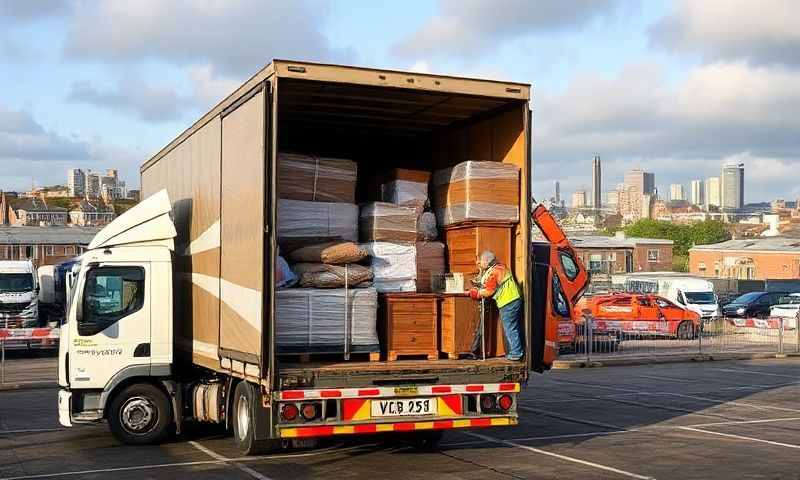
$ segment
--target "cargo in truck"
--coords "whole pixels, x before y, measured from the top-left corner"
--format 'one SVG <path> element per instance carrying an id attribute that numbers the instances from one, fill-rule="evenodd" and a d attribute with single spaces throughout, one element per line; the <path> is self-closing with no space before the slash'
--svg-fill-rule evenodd
<path id="1" fill-rule="evenodd" d="M 532 371 L 547 371 L 557 355 L 558 321 L 573 309 L 555 307 L 560 301 L 574 306 L 588 282 L 588 275 L 557 223 L 544 207 L 531 207 L 529 86 L 524 84 L 278 60 L 269 64 L 140 167 L 143 201 L 99 232 L 76 266 L 59 365 L 59 417 L 62 425 L 107 420 L 113 433 L 127 443 L 153 443 L 187 421 L 226 424 L 239 447 L 245 454 L 268 450 L 286 440 L 349 434 L 414 431 L 421 444 L 433 444 L 445 429 L 514 425 L 518 422 L 517 395 Z M 375 249 L 375 234 L 401 248 L 416 250 L 418 218 L 407 213 L 377 219 L 374 209 L 365 217 L 371 222 L 359 232 L 359 207 L 378 200 L 375 181 L 395 169 L 431 172 L 431 205 L 415 205 L 440 217 L 443 230 L 457 228 L 462 238 L 488 220 L 503 238 L 473 236 L 471 241 L 493 244 L 518 280 L 523 303 L 524 358 L 515 362 L 498 355 L 484 359 L 450 358 L 437 350 L 439 292 L 419 292 L 416 276 L 427 270 L 405 266 L 409 279 L 373 266 L 387 248 Z M 382 292 L 377 280 L 316 294 L 291 283 L 284 259 L 311 242 L 357 242 L 375 256 L 358 264 L 403 285 L 401 292 Z M 431 306 L 424 312 L 396 310 L 410 342 L 432 342 L 423 357 L 387 357 L 385 305 L 395 297 Z M 537 259 L 540 281 L 533 285 L 530 224 L 534 221 L 554 247 L 549 257 Z M 499 203 L 484 191 L 500 181 Z M 502 351 L 502 331 L 486 333 Z M 333 265 L 324 272 L 334 274 L 342 269 Z M 470 263 L 459 264 L 469 275 Z"/>

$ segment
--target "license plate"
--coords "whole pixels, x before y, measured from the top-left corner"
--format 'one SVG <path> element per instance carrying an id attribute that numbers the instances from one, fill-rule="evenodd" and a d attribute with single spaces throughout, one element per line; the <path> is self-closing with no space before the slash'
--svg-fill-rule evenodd
<path id="1" fill-rule="evenodd" d="M 435 398 L 409 398 L 403 399 L 371 400 L 371 411 L 372 417 L 388 417 L 411 416 L 416 416 L 437 415 L 437 403 Z"/>

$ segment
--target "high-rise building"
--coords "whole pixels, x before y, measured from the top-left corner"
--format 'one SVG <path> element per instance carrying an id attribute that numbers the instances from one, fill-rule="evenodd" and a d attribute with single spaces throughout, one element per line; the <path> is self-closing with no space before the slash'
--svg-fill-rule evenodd
<path id="1" fill-rule="evenodd" d="M 720 181 L 720 202 L 721 208 L 725 211 L 737 211 L 744 207 L 744 164 L 726 164 L 722 169 Z"/>
<path id="2" fill-rule="evenodd" d="M 645 172 L 640 169 L 634 169 L 624 174 L 624 183 L 626 190 L 629 187 L 634 187 L 635 191 L 641 194 L 655 194 L 655 179 L 653 173 Z"/>
<path id="3" fill-rule="evenodd" d="M 83 197 L 85 193 L 86 176 L 82 169 L 69 169 L 67 177 L 67 185 L 70 197 Z"/>
<path id="4" fill-rule="evenodd" d="M 675 201 L 681 201 L 685 200 L 684 189 L 683 184 L 670 184 L 670 200 Z"/>
<path id="5" fill-rule="evenodd" d="M 705 204 L 705 193 L 704 182 L 701 180 L 692 180 L 690 184 L 690 200 L 692 204 L 696 205 L 701 206 Z"/>
<path id="6" fill-rule="evenodd" d="M 118 170 L 116 169 L 108 169 L 107 168 L 105 177 L 112 177 L 115 184 L 117 183 L 119 179 Z"/>
<path id="7" fill-rule="evenodd" d="M 711 207 L 721 207 L 720 196 L 720 177 L 711 177 L 706 180 L 705 187 L 705 203 L 707 211 Z"/>
<path id="8" fill-rule="evenodd" d="M 614 190 L 607 192 L 606 205 L 613 210 L 618 210 L 619 206 L 620 192 L 619 190 Z"/>
<path id="9" fill-rule="evenodd" d="M 602 208 L 602 197 L 601 199 L 602 191 L 601 164 L 600 157 L 596 155 L 593 160 L 592 167 L 592 191 L 591 206 L 597 209 Z"/>
<path id="10" fill-rule="evenodd" d="M 101 178 L 99 174 L 90 170 L 85 177 L 86 180 L 85 185 L 85 196 L 89 198 L 98 198 L 101 194 Z"/>
<path id="11" fill-rule="evenodd" d="M 572 193 L 572 208 L 582 208 L 586 207 L 586 193 L 583 189 Z"/>
<path id="12" fill-rule="evenodd" d="M 554 199 L 556 204 L 560 205 L 561 201 L 560 190 L 560 185 L 559 181 L 555 181 L 554 187 L 555 193 Z"/>

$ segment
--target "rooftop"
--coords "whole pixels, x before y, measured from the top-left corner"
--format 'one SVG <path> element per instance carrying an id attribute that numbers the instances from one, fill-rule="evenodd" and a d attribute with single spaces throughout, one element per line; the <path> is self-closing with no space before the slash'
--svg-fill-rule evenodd
<path id="1" fill-rule="evenodd" d="M 800 239 L 795 238 L 777 237 L 759 238 L 729 240 L 721 243 L 694 246 L 690 250 L 698 250 L 715 251 L 719 250 L 732 251 L 767 251 L 790 252 L 800 253 Z"/>
<path id="2" fill-rule="evenodd" d="M 658 245 L 673 245 L 674 241 L 666 239 L 657 239 L 634 237 L 626 237 L 623 235 L 610 236 L 594 235 L 578 235 L 568 237 L 575 248 L 634 248 L 637 244 Z"/>
<path id="3" fill-rule="evenodd" d="M 0 245 L 71 245 L 75 244 L 84 245 L 88 245 L 100 228 L 53 226 L 40 227 L 36 226 L 0 226 Z"/>

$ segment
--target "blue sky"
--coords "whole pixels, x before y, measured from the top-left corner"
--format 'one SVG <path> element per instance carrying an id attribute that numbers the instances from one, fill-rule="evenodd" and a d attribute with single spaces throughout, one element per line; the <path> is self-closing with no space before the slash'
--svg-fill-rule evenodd
<path id="1" fill-rule="evenodd" d="M 0 189 L 19 189 L 64 182 L 67 168 L 120 168 L 129 185 L 138 185 L 138 165 L 188 126 L 198 116 L 272 58 L 290 58 L 485 77 L 526 82 L 533 84 L 534 136 L 534 195 L 551 196 L 553 180 L 561 181 L 564 193 L 589 186 L 591 158 L 597 152 L 604 162 L 604 190 L 611 190 L 628 168 L 641 167 L 654 171 L 660 192 L 667 193 L 671 183 L 716 175 L 727 160 L 746 163 L 746 201 L 800 197 L 799 120 L 795 114 L 800 104 L 800 11 L 790 1 L 768 0 L 761 2 L 708 0 L 701 2 L 563 0 L 558 2 L 453 0 L 388 2 L 299 0 L 292 2 L 245 0 L 137 0 L 31 0 L 0 3 L 0 169 Z"/>

